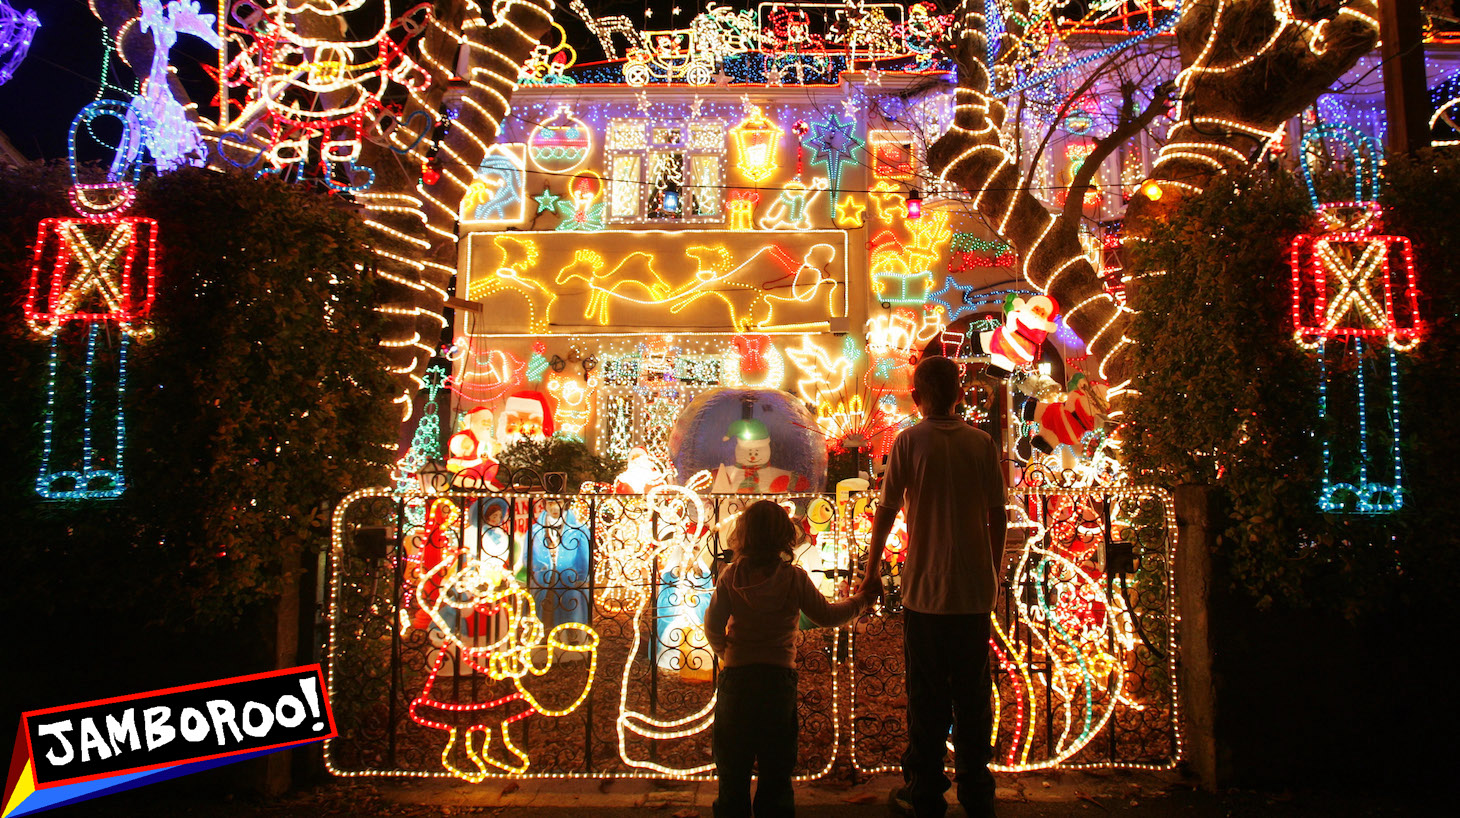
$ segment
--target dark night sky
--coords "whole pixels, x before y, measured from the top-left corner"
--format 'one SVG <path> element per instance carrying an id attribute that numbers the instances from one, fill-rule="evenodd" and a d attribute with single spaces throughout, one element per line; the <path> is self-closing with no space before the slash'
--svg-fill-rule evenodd
<path id="1" fill-rule="evenodd" d="M 65 158 L 68 125 L 76 113 L 96 95 L 102 56 L 101 27 L 84 0 L 6 0 L 16 10 L 34 9 L 41 22 L 29 52 L 10 82 L 0 87 L 0 127 L 20 152 L 31 158 Z"/>
<path id="2" fill-rule="evenodd" d="M 28 55 L 9 83 L 0 87 L 0 127 L 17 149 L 31 159 L 66 159 L 68 125 L 80 110 L 97 96 L 103 57 L 101 27 L 84 0 L 6 0 L 18 10 L 34 9 L 42 22 Z M 652 0 L 585 0 L 585 5 L 599 16 L 622 14 L 643 25 L 645 8 L 654 9 L 647 28 L 687 27 L 692 17 L 704 9 L 704 0 Z M 213 61 L 210 50 L 190 37 L 182 37 L 172 53 L 173 62 L 200 104 L 206 105 L 214 93 L 209 79 L 198 67 L 199 60 Z M 579 51 L 581 63 L 602 60 L 597 42 L 567 9 L 567 0 L 559 0 L 555 19 L 564 26 Z M 131 88 L 132 78 L 125 65 L 113 70 L 112 83 Z M 752 8 L 753 0 L 720 0 L 723 5 Z M 204 11 L 215 14 L 216 0 L 200 0 Z M 393 4 L 397 13 L 412 3 L 397 0 Z M 675 18 L 670 12 L 676 5 L 682 12 Z"/>

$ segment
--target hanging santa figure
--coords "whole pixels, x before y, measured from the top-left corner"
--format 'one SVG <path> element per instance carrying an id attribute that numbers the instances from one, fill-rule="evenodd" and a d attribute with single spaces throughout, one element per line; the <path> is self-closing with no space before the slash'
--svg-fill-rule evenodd
<path id="1" fill-rule="evenodd" d="M 1055 319 L 1058 314 L 1058 304 L 1048 295 L 1035 295 L 1027 301 L 1012 294 L 1004 304 L 1005 322 L 1003 326 L 980 334 L 983 348 L 990 358 L 988 372 L 1004 378 L 1017 368 L 1031 366 L 1040 356 L 1040 349 L 1047 334 L 1056 330 Z"/>

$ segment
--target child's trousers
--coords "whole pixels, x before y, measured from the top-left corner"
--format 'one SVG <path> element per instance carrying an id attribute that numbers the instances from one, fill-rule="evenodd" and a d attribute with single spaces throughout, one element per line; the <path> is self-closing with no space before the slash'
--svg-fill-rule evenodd
<path id="1" fill-rule="evenodd" d="M 776 818 L 795 815 L 792 776 L 798 750 L 797 674 L 794 669 L 772 665 L 758 664 L 724 668 L 719 675 L 712 742 L 718 777 L 718 796 L 714 804 L 715 818 L 742 818 L 753 814 L 758 818 Z M 753 766 L 758 768 L 758 786 L 752 803 L 750 789 Z"/>

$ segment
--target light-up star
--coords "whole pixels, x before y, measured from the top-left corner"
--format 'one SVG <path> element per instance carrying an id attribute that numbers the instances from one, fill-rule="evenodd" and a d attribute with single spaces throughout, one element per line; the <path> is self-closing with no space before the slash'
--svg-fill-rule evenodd
<path id="1" fill-rule="evenodd" d="M 880 86 L 881 82 L 881 73 L 874 65 L 873 67 L 869 67 L 866 73 L 866 82 L 871 85 Z"/>
<path id="2" fill-rule="evenodd" d="M 863 222 L 863 214 L 866 209 L 866 205 L 860 203 L 851 195 L 846 195 L 836 207 L 836 222 L 838 226 L 846 228 L 862 227 Z"/>
<path id="3" fill-rule="evenodd" d="M 701 111 L 704 100 L 699 95 L 695 95 L 691 103 L 690 108 L 692 117 L 697 118 L 701 117 Z"/>
<path id="4" fill-rule="evenodd" d="M 428 400 L 434 400 L 436 395 L 443 387 L 447 379 L 447 373 L 444 368 L 434 366 L 429 368 L 422 381 L 422 388 L 426 390 L 428 394 Z"/>
<path id="5" fill-rule="evenodd" d="M 972 314 L 975 310 L 971 303 L 970 295 L 974 292 L 975 288 L 971 285 L 961 285 L 952 276 L 948 276 L 945 280 L 944 286 L 929 296 L 928 300 L 929 304 L 939 305 L 947 309 L 947 313 L 943 319 L 946 323 L 951 323 L 968 314 Z"/>
<path id="6" fill-rule="evenodd" d="M 721 69 L 712 76 L 712 80 L 715 85 L 721 87 L 726 87 L 730 85 L 733 77 L 725 72 Z"/>
<path id="7" fill-rule="evenodd" d="M 811 128 L 813 136 L 807 143 L 815 152 L 811 160 L 812 164 L 821 164 L 826 167 L 829 185 L 829 211 L 834 217 L 840 186 L 840 179 L 843 165 L 853 162 L 856 150 L 866 144 L 853 134 L 856 124 L 854 118 L 844 122 L 833 112 L 826 123 L 812 123 Z"/>
<path id="8" fill-rule="evenodd" d="M 647 113 L 649 108 L 649 101 L 646 91 L 642 90 L 636 93 L 637 106 L 637 110 L 643 113 Z"/>
<path id="9" fill-rule="evenodd" d="M 550 188 L 545 188 L 540 195 L 533 197 L 537 205 L 537 213 L 550 212 L 554 212 L 557 208 L 558 202 L 563 198 L 551 193 Z"/>
<path id="10" fill-rule="evenodd" d="M 841 102 L 845 115 L 850 118 L 854 118 L 859 108 L 857 100 L 849 95 Z"/>

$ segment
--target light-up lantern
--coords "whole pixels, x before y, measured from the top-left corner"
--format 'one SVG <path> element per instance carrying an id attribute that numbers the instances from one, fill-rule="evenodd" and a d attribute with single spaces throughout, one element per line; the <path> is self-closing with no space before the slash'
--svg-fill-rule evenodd
<path id="1" fill-rule="evenodd" d="M 759 107 L 755 106 L 751 110 L 747 118 L 729 130 L 736 150 L 738 168 L 745 177 L 758 184 L 767 180 L 777 169 L 776 155 L 783 130 L 765 117 Z"/>
<path id="2" fill-rule="evenodd" d="M 917 219 L 921 218 L 922 194 L 918 189 L 912 189 L 906 201 L 907 220 Z"/>

